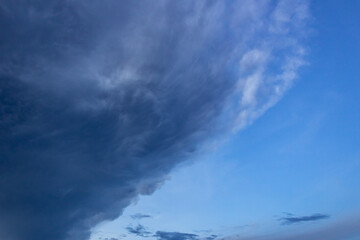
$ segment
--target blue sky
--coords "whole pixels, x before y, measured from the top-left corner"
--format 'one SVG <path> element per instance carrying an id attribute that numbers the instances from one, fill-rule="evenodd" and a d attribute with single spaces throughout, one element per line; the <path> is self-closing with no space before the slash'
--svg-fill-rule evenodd
<path id="1" fill-rule="evenodd" d="M 360 1 L 278 0 L 241 1 L 203 0 L 106 1 L 90 0 L 85 1 L 3 0 L 0 5 L 0 238 L 8 240 L 229 240 L 294 240 L 298 239 L 360 240 L 360 78 L 360 28 Z"/>
<path id="2" fill-rule="evenodd" d="M 294 235 L 313 231 L 335 225 L 339 225 L 348 218 L 359 222 L 360 210 L 360 160 L 360 94 L 360 70 L 359 66 L 360 46 L 359 14 L 360 2 L 314 1 L 310 3 L 312 30 L 308 41 L 310 52 L 306 59 L 308 64 L 302 71 L 293 88 L 287 92 L 283 99 L 250 126 L 234 135 L 215 150 L 203 152 L 194 158 L 194 163 L 179 167 L 170 174 L 170 178 L 161 189 L 150 196 L 143 196 L 135 203 L 126 209 L 123 216 L 113 222 L 102 224 L 94 229 L 94 237 L 130 235 L 125 228 L 130 225 L 135 227 L 139 224 L 146 226 L 149 231 L 160 230 L 193 233 L 203 236 L 214 234 L 224 236 L 238 235 L 242 239 L 251 236 L 269 235 L 269 239 L 275 239 L 282 234 Z M 320 221 L 302 222 L 290 225 L 280 225 L 278 219 L 287 216 L 287 212 L 299 216 L 307 216 L 320 213 L 330 216 Z M 335 239 L 360 239 L 360 231 L 353 233 L 349 230 L 349 236 L 343 238 L 335 235 Z M 153 217 L 139 220 L 130 217 L 137 213 L 146 213 Z"/>

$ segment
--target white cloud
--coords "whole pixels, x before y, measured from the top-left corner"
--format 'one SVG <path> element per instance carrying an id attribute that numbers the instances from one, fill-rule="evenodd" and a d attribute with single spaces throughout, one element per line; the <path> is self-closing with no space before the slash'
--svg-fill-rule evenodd
<path id="1" fill-rule="evenodd" d="M 307 1 L 296 1 L 280 0 L 273 10 L 268 5 L 267 14 L 262 15 L 262 24 L 254 36 L 253 40 L 255 47 L 247 51 L 240 60 L 240 64 L 238 86 L 238 94 L 242 95 L 237 108 L 239 113 L 235 122 L 234 130 L 239 130 L 249 125 L 257 118 L 279 101 L 283 95 L 292 85 L 298 74 L 299 68 L 305 64 L 304 57 L 306 53 L 302 40 L 306 35 L 306 23 L 309 17 Z"/>

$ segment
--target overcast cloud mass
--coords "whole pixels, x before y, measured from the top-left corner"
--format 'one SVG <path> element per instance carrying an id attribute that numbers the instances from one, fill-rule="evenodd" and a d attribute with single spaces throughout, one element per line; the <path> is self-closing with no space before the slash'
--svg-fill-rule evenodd
<path id="1" fill-rule="evenodd" d="M 151 194 L 162 184 L 171 169 L 200 148 L 209 139 L 245 127 L 276 103 L 297 77 L 298 68 L 303 65 L 303 57 L 307 50 L 302 45 L 308 13 L 306 1 L 189 1 L 173 1 L 159 0 L 149 1 L 43 0 L 2 0 L 0 7 L 0 238 L 10 240 L 86 240 L 91 228 L 102 221 L 114 219 L 141 194 Z M 158 232 L 157 236 L 162 239 L 174 239 L 167 233 Z"/>

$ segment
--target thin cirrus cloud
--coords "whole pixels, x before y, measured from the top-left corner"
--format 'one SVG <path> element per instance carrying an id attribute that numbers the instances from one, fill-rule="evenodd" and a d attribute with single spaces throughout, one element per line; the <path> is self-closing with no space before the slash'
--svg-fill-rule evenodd
<path id="1" fill-rule="evenodd" d="M 116 219 L 127 206 L 135 201 L 138 195 L 151 194 L 163 183 L 171 169 L 201 147 L 210 138 L 245 127 L 278 101 L 296 78 L 306 52 L 303 41 L 306 34 L 308 13 L 306 1 L 232 1 L 137 1 L 87 1 L 3 0 L 0 7 L 0 90 L 0 217 L 0 238 L 12 240 L 83 240 L 89 238 L 91 228 L 102 221 Z"/>

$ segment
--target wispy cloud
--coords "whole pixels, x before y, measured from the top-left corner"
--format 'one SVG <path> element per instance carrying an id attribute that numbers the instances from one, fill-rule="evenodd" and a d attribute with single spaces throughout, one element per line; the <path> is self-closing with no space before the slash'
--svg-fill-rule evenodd
<path id="1" fill-rule="evenodd" d="M 326 219 L 330 217 L 329 215 L 323 214 L 312 214 L 314 215 L 304 216 L 297 217 L 295 216 L 291 216 L 283 217 L 279 219 L 283 225 L 287 225 L 301 222 L 316 221 Z"/>
<path id="2" fill-rule="evenodd" d="M 356 239 L 360 237 L 360 220 L 358 216 L 354 217 L 350 217 L 338 220 L 330 223 L 324 226 L 317 228 L 313 230 L 305 231 L 293 231 L 293 233 L 283 233 L 285 232 L 274 233 L 267 235 L 248 237 L 234 236 L 223 239 L 226 240 L 270 240 L 317 240 L 322 239 L 331 240 Z"/>
<path id="3" fill-rule="evenodd" d="M 177 232 L 171 232 L 157 231 L 155 235 L 153 235 L 159 239 L 157 240 L 196 240 L 198 239 L 198 235 L 194 234 L 185 233 Z"/>
<path id="4" fill-rule="evenodd" d="M 153 234 L 152 232 L 147 230 L 143 225 L 139 224 L 135 227 L 131 226 L 126 227 L 126 230 L 131 234 L 135 235 L 139 237 L 145 237 L 143 238 L 153 237 L 159 240 L 213 240 L 217 238 L 217 235 L 213 234 L 206 236 L 201 236 L 197 234 L 189 233 L 177 232 L 157 231 Z"/>
<path id="5" fill-rule="evenodd" d="M 268 109 L 278 102 L 282 96 L 292 85 L 297 76 L 298 69 L 305 64 L 304 57 L 307 51 L 298 39 L 306 36 L 306 30 L 303 25 L 305 21 L 309 16 L 308 6 L 306 1 L 285 1 L 278 1 L 268 20 L 269 24 L 264 26 L 264 31 L 270 33 L 270 37 L 248 50 L 241 58 L 239 71 L 240 77 L 238 87 L 242 92 L 239 107 L 239 113 L 237 119 L 237 123 L 235 126 L 235 130 L 241 129 L 247 126 L 264 113 Z M 276 62 L 281 65 L 281 71 L 274 74 L 272 64 Z M 278 53 L 280 49 L 284 50 L 287 49 L 289 54 L 284 58 L 279 57 Z"/>
<path id="6" fill-rule="evenodd" d="M 143 225 L 139 224 L 138 225 L 134 227 L 130 226 L 126 227 L 126 230 L 130 233 L 140 237 L 149 237 L 151 233 L 152 232 L 147 231 L 145 227 Z"/>
<path id="7" fill-rule="evenodd" d="M 146 214 L 136 213 L 138 214 L 136 214 L 129 216 L 133 219 L 138 220 L 146 218 L 150 218 L 153 216 Z"/>
<path id="8" fill-rule="evenodd" d="M 188 233 L 177 232 L 173 232 L 157 231 L 155 235 L 153 236 L 155 237 L 159 240 L 213 240 L 217 238 L 217 235 L 213 234 L 208 236 L 203 236 L 203 237 L 196 234 Z"/>

